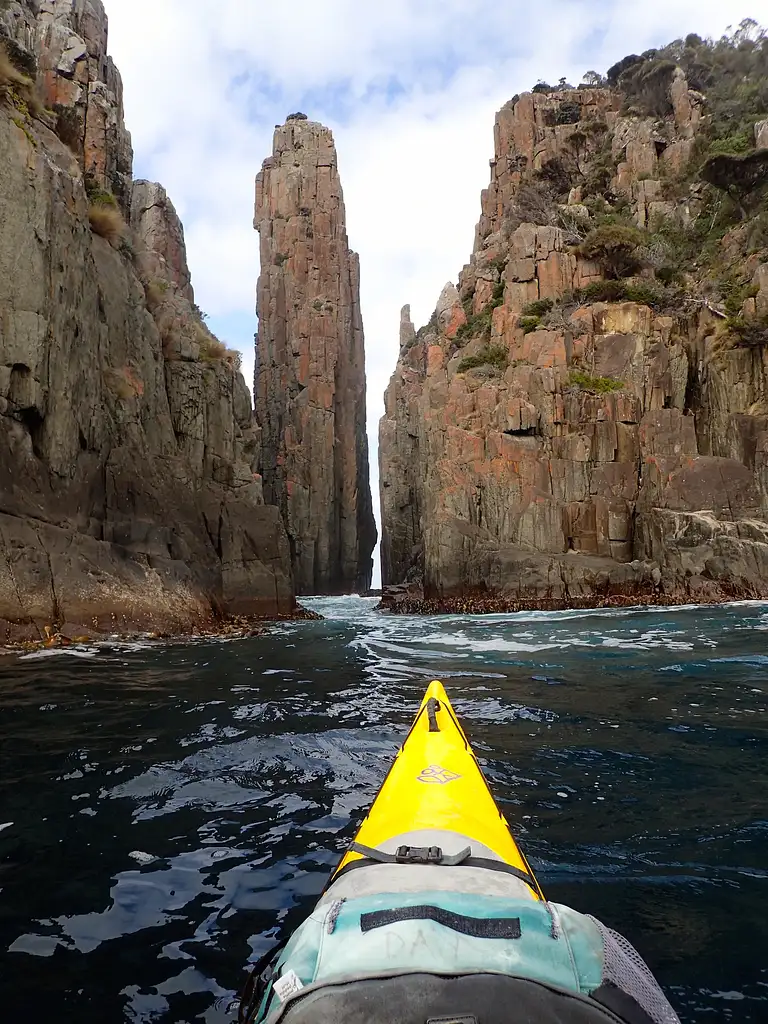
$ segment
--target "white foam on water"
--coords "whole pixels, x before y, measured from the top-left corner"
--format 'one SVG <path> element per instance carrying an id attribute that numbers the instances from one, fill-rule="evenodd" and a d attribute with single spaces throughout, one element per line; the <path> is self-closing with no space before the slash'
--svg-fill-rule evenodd
<path id="1" fill-rule="evenodd" d="M 154 862 L 158 859 L 155 855 L 138 850 L 134 850 L 127 855 L 141 865 L 147 865 Z"/>
<path id="2" fill-rule="evenodd" d="M 97 648 L 88 648 L 75 646 L 50 648 L 26 653 L 20 656 L 20 660 L 39 660 L 63 656 L 85 659 L 95 658 L 99 652 Z"/>

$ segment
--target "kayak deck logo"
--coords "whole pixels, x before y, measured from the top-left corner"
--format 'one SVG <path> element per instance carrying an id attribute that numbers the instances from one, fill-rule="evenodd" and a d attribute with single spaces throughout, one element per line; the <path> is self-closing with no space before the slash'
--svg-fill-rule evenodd
<path id="1" fill-rule="evenodd" d="M 439 765 L 432 764 L 422 770 L 417 777 L 417 781 L 428 784 L 437 784 L 441 785 L 446 784 L 461 778 L 462 776 Z"/>

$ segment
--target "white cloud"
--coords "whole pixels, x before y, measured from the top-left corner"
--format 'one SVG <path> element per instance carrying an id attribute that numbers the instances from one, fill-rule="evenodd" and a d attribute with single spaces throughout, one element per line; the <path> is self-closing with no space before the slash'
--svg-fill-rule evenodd
<path id="1" fill-rule="evenodd" d="M 488 183 L 494 113 L 509 97 L 542 79 L 555 81 L 564 74 L 574 84 L 587 69 L 603 70 L 627 53 L 638 52 L 692 31 L 715 36 L 744 17 L 760 15 L 754 2 L 699 0 L 651 0 L 641 5 L 612 0 L 542 0 L 536 5 L 482 0 L 294 0 L 290 3 L 258 0 L 104 0 L 110 20 L 110 50 L 124 77 L 126 119 L 134 139 L 136 173 L 163 182 L 185 225 L 190 266 L 199 304 L 211 314 L 212 325 L 234 325 L 238 336 L 225 339 L 243 348 L 246 379 L 252 377 L 255 286 L 258 272 L 258 238 L 252 228 L 254 175 L 270 151 L 273 126 L 297 108 L 334 129 L 345 196 L 350 243 L 360 254 L 368 375 L 369 432 L 374 503 L 377 507 L 376 434 L 384 390 L 396 360 L 400 306 L 410 301 L 417 326 L 428 318 L 444 281 L 455 278 L 471 251 L 481 189 Z"/>

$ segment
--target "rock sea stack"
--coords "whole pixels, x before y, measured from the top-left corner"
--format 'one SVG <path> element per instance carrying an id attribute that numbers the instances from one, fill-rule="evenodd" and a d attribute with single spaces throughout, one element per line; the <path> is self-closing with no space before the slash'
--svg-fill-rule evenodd
<path id="1" fill-rule="evenodd" d="M 273 155 L 266 159 L 256 181 L 255 225 L 260 235 L 261 272 L 258 283 L 258 334 L 254 388 L 257 419 L 261 429 L 264 499 L 279 508 L 290 546 L 294 579 L 298 594 L 337 594 L 367 591 L 372 578 L 372 554 L 376 538 L 368 471 L 363 325 L 360 309 L 358 256 L 348 247 L 344 202 L 331 130 L 301 114 L 293 114 L 274 134 Z"/>

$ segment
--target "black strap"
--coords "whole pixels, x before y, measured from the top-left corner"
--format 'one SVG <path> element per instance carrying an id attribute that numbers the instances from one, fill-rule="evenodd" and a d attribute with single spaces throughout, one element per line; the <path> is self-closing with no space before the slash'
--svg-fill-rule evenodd
<path id="1" fill-rule="evenodd" d="M 240 1000 L 238 1010 L 238 1024 L 249 1024 L 253 1021 L 261 1003 L 264 993 L 274 974 L 273 962 L 278 953 L 285 947 L 290 936 L 288 933 L 280 942 L 265 953 L 253 966 L 246 981 Z"/>
<path id="2" fill-rule="evenodd" d="M 654 1020 L 646 1010 L 629 994 L 610 981 L 606 981 L 590 994 L 591 998 L 614 1013 L 626 1024 L 654 1024 Z"/>
<path id="3" fill-rule="evenodd" d="M 348 847 L 351 851 L 359 853 L 368 859 L 379 863 L 390 864 L 434 864 L 444 866 L 456 866 L 465 862 L 471 856 L 471 847 L 467 846 L 456 854 L 444 854 L 441 848 L 436 846 L 424 847 L 413 847 L 406 845 L 400 845 L 394 855 L 378 849 L 366 846 L 355 841 Z"/>
<path id="4" fill-rule="evenodd" d="M 521 935 L 520 919 L 516 917 L 500 918 L 477 918 L 458 914 L 432 905 L 421 905 L 378 911 L 362 914 L 360 920 L 361 931 L 365 933 L 377 928 L 402 921 L 423 920 L 431 920 L 461 934 L 477 938 L 502 939 L 519 939 Z"/>
<path id="5" fill-rule="evenodd" d="M 430 697 L 427 703 L 426 707 L 428 718 L 430 732 L 439 732 L 440 728 L 437 721 L 437 713 L 441 708 L 440 701 L 436 698 Z"/>
<path id="6" fill-rule="evenodd" d="M 438 866 L 465 866 L 497 871 L 509 874 L 526 883 L 539 898 L 543 899 L 541 892 L 533 876 L 529 873 L 504 862 L 488 858 L 465 856 L 467 848 L 454 855 L 444 855 L 440 861 L 421 862 L 432 863 Z M 348 847 L 351 851 L 363 854 L 363 859 L 351 861 L 333 875 L 331 885 L 349 871 L 370 866 L 374 863 L 415 863 L 411 861 L 398 861 L 396 855 L 390 854 L 354 842 Z"/>

